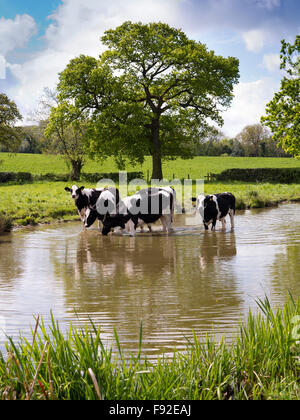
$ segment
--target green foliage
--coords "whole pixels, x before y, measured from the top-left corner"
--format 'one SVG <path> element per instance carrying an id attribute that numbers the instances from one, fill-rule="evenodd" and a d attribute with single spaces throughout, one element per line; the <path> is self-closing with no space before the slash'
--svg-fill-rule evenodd
<path id="1" fill-rule="evenodd" d="M 287 183 L 293 183 L 300 182 L 300 168 L 265 168 L 245 169 L 241 169 L 238 168 L 234 169 L 228 169 L 216 175 L 216 179 L 220 181 L 232 181 L 257 182 Z"/>
<path id="2" fill-rule="evenodd" d="M 192 155 L 194 139 L 209 129 L 208 118 L 222 125 L 221 110 L 229 106 L 232 99 L 233 85 L 238 81 L 238 59 L 230 57 L 226 59 L 208 51 L 205 45 L 188 39 L 182 31 L 162 23 L 147 24 L 126 22 L 113 30 L 106 31 L 101 41 L 109 48 L 98 61 L 91 57 L 81 56 L 72 60 L 61 74 L 58 88 L 60 101 L 74 102 L 80 113 L 87 113 L 91 118 L 89 129 L 89 149 L 91 154 L 100 157 L 114 156 L 119 167 L 124 167 L 126 157 L 132 163 L 143 163 L 145 154 L 150 154 L 153 159 L 153 178 L 162 178 L 161 159 L 176 156 L 188 157 Z"/>
<path id="3" fill-rule="evenodd" d="M 15 123 L 22 118 L 15 103 L 8 98 L 4 93 L 0 93 L 0 144 L 6 146 L 8 150 L 16 150 L 20 143 L 20 129 L 14 128 Z"/>
<path id="4" fill-rule="evenodd" d="M 86 123 L 83 117 L 78 115 L 78 111 L 76 107 L 65 102 L 62 102 L 55 107 L 52 106 L 47 126 L 44 133 L 46 138 L 50 139 L 49 150 L 61 154 L 72 167 L 72 171 L 71 176 L 72 180 L 79 180 L 81 171 L 85 161 L 85 154 L 84 142 L 86 134 Z"/>
<path id="5" fill-rule="evenodd" d="M 283 149 L 288 153 L 296 157 L 300 157 L 300 54 L 300 37 L 298 34 L 294 44 L 292 45 L 282 40 L 281 59 L 281 69 L 285 70 L 286 74 L 281 82 L 281 87 L 279 92 L 275 93 L 274 98 L 267 104 L 266 111 L 266 116 L 262 117 L 262 122 L 270 128 L 274 138 Z"/>
<path id="6" fill-rule="evenodd" d="M 4 215 L 0 214 L 0 235 L 4 233 L 10 232 L 12 228 L 12 220 L 11 218 Z"/>

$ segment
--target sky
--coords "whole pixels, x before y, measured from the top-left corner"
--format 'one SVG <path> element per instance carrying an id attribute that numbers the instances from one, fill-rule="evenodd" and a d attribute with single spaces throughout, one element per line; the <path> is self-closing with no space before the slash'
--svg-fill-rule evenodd
<path id="1" fill-rule="evenodd" d="M 224 124 L 221 130 L 227 137 L 235 137 L 246 125 L 258 123 L 265 110 L 266 105 L 280 87 L 280 81 L 283 75 L 279 68 L 281 43 L 282 38 L 292 43 L 300 32 L 300 0 L 108 0 L 9 0 L 0 0 L 0 91 L 5 93 L 16 102 L 23 117 L 23 124 L 30 124 L 30 114 L 36 109 L 45 88 L 55 89 L 59 74 L 73 57 L 83 54 L 98 57 L 104 50 L 100 40 L 105 30 L 114 28 L 127 20 L 146 23 L 160 21 L 183 30 L 189 38 L 205 43 L 207 48 L 224 57 L 233 56 L 240 60 L 240 80 L 234 89 L 234 99 L 230 108 L 223 113 Z"/>

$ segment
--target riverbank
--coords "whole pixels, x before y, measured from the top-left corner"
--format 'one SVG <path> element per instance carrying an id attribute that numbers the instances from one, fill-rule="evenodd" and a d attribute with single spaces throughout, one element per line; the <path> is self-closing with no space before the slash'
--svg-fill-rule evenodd
<path id="1" fill-rule="evenodd" d="M 0 214 L 7 218 L 11 219 L 14 227 L 21 226 L 26 226 L 78 220 L 78 215 L 72 199 L 64 189 L 67 183 L 63 182 L 35 182 L 35 183 L 20 185 L 0 185 L 0 192 L 1 199 L 0 206 Z M 237 209 L 241 210 L 249 208 L 259 208 L 275 206 L 283 202 L 296 201 L 300 201 L 300 184 L 272 184 L 268 183 L 256 184 L 241 182 L 206 182 L 204 186 L 204 190 L 206 194 L 228 191 L 232 192 L 237 198 Z M 190 196 L 183 196 L 183 207 L 187 209 L 191 206 Z M 177 189 L 177 198 L 179 202 L 181 191 Z M 94 188 L 94 184 L 88 183 L 84 186 Z"/>
<path id="2" fill-rule="evenodd" d="M 72 325 L 65 335 L 53 318 L 49 329 L 38 318 L 30 341 L 21 338 L 18 342 L 9 341 L 6 345 L 7 356 L 0 355 L 0 399 L 87 400 L 91 399 L 112 400 L 225 400 L 229 399 L 242 400 L 276 400 L 281 399 L 298 400 L 300 396 L 299 363 L 300 348 L 298 330 L 300 311 L 300 304 L 290 299 L 282 309 L 270 307 L 270 302 L 266 299 L 256 301 L 262 311 L 255 317 L 249 312 L 247 322 L 242 324 L 233 342 L 229 344 L 222 338 L 218 343 L 212 338 L 194 336 L 194 341 L 187 344 L 185 352 L 175 352 L 172 358 L 161 356 L 153 363 L 148 361 L 142 350 L 142 327 L 140 331 L 139 351 L 136 355 L 124 354 L 115 331 L 115 347 L 119 357 L 113 356 L 112 349 L 105 349 L 101 340 L 100 329 L 91 322 L 80 330 Z"/>

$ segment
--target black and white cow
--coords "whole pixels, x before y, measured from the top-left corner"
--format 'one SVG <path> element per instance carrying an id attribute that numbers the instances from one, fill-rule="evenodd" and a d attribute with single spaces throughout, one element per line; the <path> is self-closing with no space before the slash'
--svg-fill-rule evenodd
<path id="1" fill-rule="evenodd" d="M 196 201 L 196 207 L 199 212 L 204 224 L 205 229 L 208 230 L 208 226 L 212 223 L 212 230 L 215 230 L 217 220 L 221 221 L 223 230 L 225 228 L 226 220 L 227 213 L 230 217 L 231 223 L 231 228 L 234 228 L 235 202 L 235 198 L 233 194 L 226 192 L 221 194 L 207 195 L 201 194 L 196 198 L 192 198 L 192 201 Z"/>
<path id="2" fill-rule="evenodd" d="M 89 208 L 94 212 L 95 217 L 93 223 L 98 219 L 99 223 L 103 219 L 102 215 L 96 211 L 96 205 L 98 201 L 100 196 L 106 191 L 110 191 L 110 198 L 114 197 L 114 201 L 117 205 L 119 202 L 119 192 L 117 188 L 111 187 L 99 189 L 87 189 L 83 187 L 78 188 L 75 184 L 71 188 L 67 187 L 64 189 L 68 192 L 71 192 L 71 195 L 77 208 L 77 210 L 83 223 L 85 229 L 86 213 Z M 89 226 L 93 225 L 91 223 Z"/>
<path id="3" fill-rule="evenodd" d="M 174 198 L 172 193 L 164 189 L 156 188 L 150 188 L 148 189 L 142 190 L 132 196 L 127 197 L 120 201 L 116 212 L 107 211 L 103 218 L 103 227 L 102 234 L 106 235 L 110 232 L 112 228 L 119 227 L 128 231 L 131 236 L 135 236 L 137 226 L 143 223 L 149 225 L 160 219 L 163 225 L 163 231 L 170 231 L 173 218 L 174 206 Z M 86 213 L 86 227 L 95 220 L 96 214 L 90 211 Z M 101 212 L 105 211 L 105 207 L 97 205 L 97 212 Z M 106 203 L 106 208 L 113 208 L 112 203 Z M 102 194 L 100 199 L 105 198 Z"/>

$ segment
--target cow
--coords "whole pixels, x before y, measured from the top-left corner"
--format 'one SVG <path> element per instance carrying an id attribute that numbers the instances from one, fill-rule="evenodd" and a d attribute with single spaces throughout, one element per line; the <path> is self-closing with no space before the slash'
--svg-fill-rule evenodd
<path id="1" fill-rule="evenodd" d="M 141 194 L 146 193 L 156 192 L 161 191 L 165 191 L 169 194 L 170 194 L 169 198 L 173 197 L 172 198 L 172 201 L 170 206 L 171 222 L 170 229 L 174 231 L 174 225 L 173 227 L 174 219 L 174 215 L 176 203 L 176 192 L 173 187 L 167 186 L 165 187 L 160 187 L 147 189 L 140 191 Z M 144 230 L 144 225 L 147 224 L 150 233 L 152 230 L 151 223 L 145 223 L 141 218 L 140 220 L 139 218 L 137 227 L 140 227 L 142 233 Z"/>
<path id="2" fill-rule="evenodd" d="M 209 195 L 200 194 L 197 198 L 192 198 L 192 201 L 196 201 L 196 207 L 199 213 L 202 218 L 205 230 L 208 230 L 210 224 L 212 224 L 212 230 L 215 230 L 217 220 L 221 221 L 222 225 L 222 229 L 224 229 L 226 222 L 225 217 L 229 214 L 231 222 L 231 228 L 234 228 L 235 202 L 236 201 L 234 195 L 228 192 L 227 192 L 217 194 Z"/>
<path id="3" fill-rule="evenodd" d="M 100 196 L 103 192 L 108 191 L 113 195 L 114 195 L 116 204 L 118 204 L 119 200 L 119 192 L 117 188 L 111 187 L 99 189 L 87 189 L 83 186 L 79 188 L 75 185 L 70 188 L 66 186 L 65 191 L 70 192 L 78 211 L 80 217 L 83 223 L 85 229 L 86 225 L 85 221 L 86 217 L 86 211 L 89 209 L 93 209 L 96 211 L 95 207 Z M 97 218 L 99 224 L 103 217 L 102 217 L 100 213 L 94 213 L 96 216 L 93 222 L 93 224 Z"/>
<path id="4" fill-rule="evenodd" d="M 163 230 L 169 232 L 170 232 L 173 218 L 172 214 L 174 207 L 173 198 L 173 194 L 163 189 L 157 188 L 147 188 L 149 189 L 142 190 L 132 196 L 126 197 L 117 204 L 116 212 L 111 212 L 108 208 L 113 208 L 112 204 L 108 200 L 106 203 L 106 207 L 97 205 L 97 212 L 104 212 L 102 233 L 105 237 L 110 232 L 112 228 L 119 227 L 128 231 L 129 231 L 130 236 L 135 236 L 137 226 L 143 223 L 148 225 L 155 222 L 160 219 L 163 225 Z M 89 224 L 93 222 L 97 216 L 94 212 L 94 209 L 89 209 L 85 216 L 85 226 L 89 228 Z M 101 195 L 99 200 L 103 200 L 104 197 Z M 104 211 L 107 207 L 108 211 Z"/>

